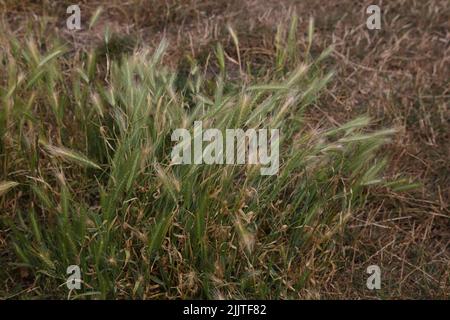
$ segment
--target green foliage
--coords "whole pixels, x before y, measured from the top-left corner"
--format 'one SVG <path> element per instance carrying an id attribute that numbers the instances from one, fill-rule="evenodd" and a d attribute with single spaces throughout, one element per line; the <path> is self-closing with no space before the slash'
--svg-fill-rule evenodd
<path id="1" fill-rule="evenodd" d="M 86 52 L 69 67 L 65 49 L 56 43 L 47 45 L 47 52 L 41 53 L 33 39 L 24 44 L 12 39 L 5 55 L 7 71 L 0 88 L 0 98 L 4 107 L 0 111 L 2 181 L 0 188 L 4 202 L 17 195 L 21 201 L 13 213 L 2 218 L 2 224 L 8 227 L 15 252 L 14 262 L 6 268 L 25 268 L 31 271 L 37 288 L 33 293 L 42 297 L 103 298 L 216 298 L 220 297 L 273 298 L 296 297 L 296 291 L 304 287 L 311 271 L 306 258 L 313 249 L 319 256 L 331 244 L 330 239 L 354 211 L 363 207 L 370 187 L 384 183 L 381 173 L 386 163 L 376 153 L 392 134 L 391 130 L 368 132 L 369 118 L 361 117 L 336 128 L 311 130 L 302 114 L 332 78 L 332 73 L 323 73 L 318 65 L 333 49 L 328 50 L 316 61 L 311 61 L 308 50 L 302 60 L 296 47 L 296 18 L 286 34 L 280 27 L 276 40 L 276 53 L 273 72 L 265 77 L 228 80 L 224 48 L 218 43 L 215 54 L 221 71 L 215 80 L 206 79 L 200 67 L 194 64 L 180 88 L 176 74 L 161 63 L 167 45 L 163 41 L 153 54 L 141 51 L 113 59 L 106 71 L 98 52 Z M 176 128 L 192 128 L 194 120 L 202 120 L 206 126 L 218 128 L 280 128 L 280 171 L 276 176 L 261 176 L 256 165 L 170 165 L 171 133 Z M 69 293 L 65 285 L 67 265 L 78 264 L 82 269 L 83 290 Z M 238 35 L 230 27 L 233 43 L 239 53 Z M 101 54 L 109 54 L 114 43 L 110 41 Z M 309 44 L 312 40 L 312 21 L 309 30 Z"/>

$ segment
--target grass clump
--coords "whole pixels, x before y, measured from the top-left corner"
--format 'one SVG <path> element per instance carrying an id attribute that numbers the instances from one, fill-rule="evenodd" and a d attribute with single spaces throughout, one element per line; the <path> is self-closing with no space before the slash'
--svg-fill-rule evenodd
<path id="1" fill-rule="evenodd" d="M 165 41 L 152 54 L 144 50 L 105 62 L 97 59 L 95 52 L 85 52 L 76 59 L 60 45 L 48 42 L 44 53 L 34 40 L 10 40 L 2 58 L 6 71 L 1 79 L 0 96 L 3 107 L 0 112 L 1 150 L 1 201 L 7 212 L 1 218 L 2 228 L 7 232 L 10 248 L 5 256 L 7 266 L 3 273 L 5 283 L 19 282 L 6 294 L 15 295 L 28 288 L 34 289 L 23 296 L 87 298 L 298 298 L 301 290 L 307 287 L 311 273 L 328 262 L 320 257 L 333 245 L 332 238 L 345 224 L 354 211 L 363 208 L 371 187 L 385 183 L 379 174 L 387 162 L 376 153 L 392 134 L 392 130 L 369 132 L 370 119 L 364 116 L 335 128 L 312 128 L 302 115 L 332 78 L 332 74 L 323 73 L 318 65 L 331 50 L 313 61 L 308 53 L 300 57 L 295 47 L 295 22 L 288 33 L 279 32 L 273 71 L 257 77 L 245 72 L 238 58 L 240 78 L 227 78 L 227 56 L 219 44 L 215 52 L 219 68 L 214 78 L 206 77 L 204 68 L 194 62 L 180 84 L 177 73 L 164 66 Z M 280 169 L 276 176 L 261 176 L 256 165 L 170 165 L 170 156 L 173 145 L 169 137 L 175 128 L 191 128 L 195 120 L 202 120 L 205 126 L 224 130 L 228 128 L 280 128 Z M 65 285 L 68 265 L 79 265 L 82 271 L 82 290 L 69 292 Z M 239 45 L 237 34 L 231 32 L 238 53 Z"/>

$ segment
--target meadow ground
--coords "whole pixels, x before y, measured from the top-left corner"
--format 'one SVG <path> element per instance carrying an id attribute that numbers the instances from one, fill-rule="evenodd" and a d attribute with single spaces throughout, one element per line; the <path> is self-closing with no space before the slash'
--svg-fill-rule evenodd
<path id="1" fill-rule="evenodd" d="M 382 30 L 367 30 L 365 9 L 372 1 L 203 0 L 131 1 L 81 1 L 82 31 L 68 31 L 66 25 L 68 1 L 0 1 L 0 128 L 1 132 L 0 159 L 0 298 L 291 298 L 295 299 L 428 298 L 450 298 L 449 132 L 449 32 L 450 10 L 448 1 L 378 1 L 382 11 Z M 171 131 L 199 117 L 221 128 L 279 126 L 282 130 L 280 175 L 263 179 L 247 167 L 215 167 L 175 168 L 168 165 Z M 64 286 L 66 266 L 77 263 L 83 271 L 83 290 L 70 292 Z M 382 272 L 382 290 L 371 291 L 366 288 L 366 267 L 379 264 Z"/>

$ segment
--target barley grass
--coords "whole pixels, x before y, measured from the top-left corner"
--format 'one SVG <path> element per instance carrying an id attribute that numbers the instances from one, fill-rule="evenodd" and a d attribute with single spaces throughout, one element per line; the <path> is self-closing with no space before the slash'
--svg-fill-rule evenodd
<path id="1" fill-rule="evenodd" d="M 309 52 L 313 38 L 313 22 L 310 22 L 307 51 L 300 54 L 296 42 L 297 19 L 293 17 L 291 26 L 277 30 L 273 68 L 263 76 L 253 76 L 259 72 L 244 67 L 239 54 L 239 36 L 230 25 L 229 29 L 236 51 L 239 77 L 229 78 L 230 68 L 236 69 L 219 43 L 212 52 L 217 68 L 212 78 L 203 66 L 193 61 L 187 76 L 183 78 L 162 63 L 167 44 L 164 40 L 153 53 L 143 49 L 111 58 L 108 53 L 92 50 L 73 57 L 69 48 L 55 39 L 38 38 L 38 32 L 24 40 L 0 35 L 8 44 L 2 51 L 2 73 L 0 92 L 1 168 L 0 201 L 9 211 L 0 219 L 12 248 L 2 276 L 19 283 L 7 293 L 12 296 L 51 298 L 297 298 L 299 290 L 305 287 L 313 268 L 321 268 L 321 256 L 334 244 L 330 240 L 342 229 L 354 211 L 363 209 L 372 187 L 394 184 L 383 179 L 382 171 L 388 161 L 378 152 L 393 134 L 393 130 L 371 131 L 369 117 L 364 115 L 339 127 L 321 128 L 309 126 L 303 114 L 333 78 L 333 72 L 325 73 L 319 67 L 331 52 L 332 47 L 313 60 Z M 276 176 L 261 176 L 257 165 L 170 165 L 171 133 L 176 128 L 192 128 L 195 120 L 202 120 L 205 127 L 226 128 L 280 128 L 280 170 Z M 65 286 L 67 266 L 80 265 L 82 272 L 82 290 L 69 291 Z M 29 293 L 22 293 L 27 286 L 34 287 Z"/>

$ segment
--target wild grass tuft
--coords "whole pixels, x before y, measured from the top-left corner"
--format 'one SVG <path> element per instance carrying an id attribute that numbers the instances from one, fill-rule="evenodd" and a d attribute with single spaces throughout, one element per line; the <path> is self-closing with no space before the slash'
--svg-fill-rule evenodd
<path id="1" fill-rule="evenodd" d="M 25 276 L 12 294 L 25 289 L 27 281 L 33 288 L 29 295 L 58 298 L 295 298 L 308 281 L 314 263 L 320 265 L 320 256 L 332 246 L 330 239 L 343 227 L 354 211 L 364 207 L 370 188 L 385 184 L 382 172 L 387 162 L 377 152 L 389 139 L 393 130 L 369 131 L 370 119 L 364 116 L 335 128 L 311 128 L 302 115 L 332 79 L 332 72 L 324 73 L 317 67 L 333 49 L 326 50 L 316 62 L 309 56 L 314 23 L 310 22 L 307 53 L 300 54 L 295 42 L 297 25 L 295 17 L 287 33 L 280 27 L 277 35 L 274 69 L 264 77 L 253 77 L 243 66 L 239 54 L 238 33 L 229 28 L 237 52 L 240 78 L 228 79 L 228 54 L 219 43 L 215 52 L 219 71 L 215 78 L 206 77 L 201 65 L 194 63 L 181 87 L 179 75 L 161 63 L 167 44 L 163 41 L 154 53 L 143 50 L 111 58 L 107 68 L 98 51 L 85 52 L 78 58 L 72 56 L 56 41 L 36 45 L 44 39 L 10 40 L 2 56 L 6 70 L 1 79 L 0 142 L 2 172 L 0 190 L 2 203 L 15 202 L 12 208 L 0 222 L 8 231 L 8 239 L 13 249 L 5 273 L 10 278 L 20 269 Z M 228 128 L 280 128 L 280 170 L 276 176 L 261 176 L 257 167 L 245 165 L 171 165 L 171 132 L 177 128 L 191 128 L 195 120 L 202 120 L 205 126 L 224 130 Z M 68 265 L 79 265 L 82 272 L 82 290 L 70 292 L 65 285 Z"/>

